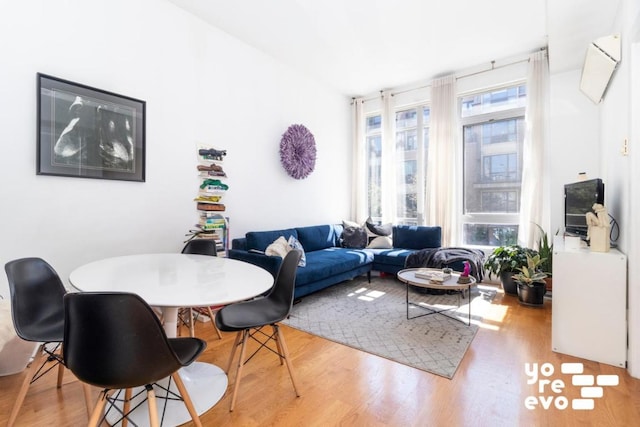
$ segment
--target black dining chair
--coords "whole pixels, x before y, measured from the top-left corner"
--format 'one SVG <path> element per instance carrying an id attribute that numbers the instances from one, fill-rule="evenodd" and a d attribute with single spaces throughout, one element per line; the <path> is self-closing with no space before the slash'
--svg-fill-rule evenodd
<path id="1" fill-rule="evenodd" d="M 277 274 L 274 285 L 266 295 L 252 300 L 228 305 L 217 312 L 215 320 L 219 329 L 223 331 L 237 331 L 237 333 L 227 367 L 227 373 L 229 373 L 234 359 L 237 346 L 241 346 L 240 354 L 237 364 L 237 372 L 230 407 L 230 412 L 234 409 L 242 373 L 242 368 L 260 349 L 265 348 L 278 355 L 281 364 L 285 361 L 296 395 L 300 396 L 286 344 L 278 323 L 288 317 L 293 305 L 295 283 L 297 268 L 302 252 L 293 248 L 285 257 Z M 260 343 L 258 349 L 249 357 L 245 359 L 246 345 L 250 338 Z M 262 330 L 265 326 L 271 326 L 271 330 L 268 334 Z M 269 345 L 273 340 L 276 349 Z"/>
<path id="2" fill-rule="evenodd" d="M 31 257 L 13 260 L 5 264 L 5 270 L 8 280 L 11 298 L 12 319 L 16 333 L 19 337 L 27 341 L 40 343 L 26 373 L 22 384 L 15 398 L 8 422 L 8 426 L 12 426 L 15 422 L 26 395 L 31 384 L 48 372 L 58 366 L 57 388 L 61 387 L 63 378 L 64 368 L 61 355 L 64 329 L 64 315 L 63 300 L 66 290 L 56 271 L 47 262 L 40 258 Z"/>
<path id="3" fill-rule="evenodd" d="M 208 316 L 219 338 L 222 338 L 220 331 L 215 324 L 214 315 L 222 306 L 218 307 L 205 306 L 201 307 L 192 307 L 180 309 L 179 317 L 185 325 L 189 328 L 191 337 L 195 337 L 195 331 L 194 310 L 199 313 L 203 313 Z M 217 256 L 217 250 L 215 241 L 208 239 L 197 239 L 197 238 L 188 241 L 183 248 L 181 253 L 186 254 L 191 254 Z"/>
<path id="4" fill-rule="evenodd" d="M 138 294 L 126 293 L 114 293 L 87 292 L 64 295 L 65 318 L 64 335 L 64 362 L 81 382 L 103 389 L 89 420 L 89 426 L 98 426 L 106 416 L 103 412 L 107 403 L 114 403 L 112 396 L 116 389 L 126 389 L 121 419 L 126 419 L 130 408 L 131 389 L 142 386 L 146 389 L 150 423 L 153 427 L 158 425 L 158 411 L 153 384 L 169 376 L 175 383 L 195 426 L 201 426 L 201 422 L 178 372 L 180 368 L 190 365 L 206 347 L 206 342 L 197 338 L 167 338 L 159 320 L 149 305 Z"/>

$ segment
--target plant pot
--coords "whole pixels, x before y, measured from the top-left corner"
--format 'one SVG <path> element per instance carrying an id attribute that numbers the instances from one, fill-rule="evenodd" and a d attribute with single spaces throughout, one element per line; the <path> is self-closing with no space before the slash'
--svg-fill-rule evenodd
<path id="1" fill-rule="evenodd" d="M 534 283 L 532 287 L 522 283 L 517 283 L 517 289 L 519 302 L 524 305 L 531 306 L 542 306 L 544 302 L 544 296 L 546 292 L 546 287 L 545 283 Z"/>
<path id="2" fill-rule="evenodd" d="M 510 295 L 514 295 L 514 296 L 518 294 L 517 288 L 517 284 L 513 278 L 514 272 L 510 271 L 505 271 L 500 274 L 500 279 L 503 289 L 505 293 Z"/>
<path id="3" fill-rule="evenodd" d="M 552 290 L 552 277 L 547 277 L 543 280 L 545 280 L 546 290 L 549 292 L 553 291 Z"/>

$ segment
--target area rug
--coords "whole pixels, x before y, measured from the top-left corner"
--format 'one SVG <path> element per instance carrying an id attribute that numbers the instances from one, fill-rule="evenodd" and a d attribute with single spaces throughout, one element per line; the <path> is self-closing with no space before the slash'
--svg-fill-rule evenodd
<path id="1" fill-rule="evenodd" d="M 410 289 L 410 301 L 419 304 L 426 304 L 438 309 L 457 307 L 449 312 L 424 316 L 406 320 L 406 285 L 394 278 L 373 277 L 370 284 L 364 276 L 323 290 L 305 297 L 294 306 L 290 318 L 282 323 L 294 328 L 419 369 L 451 379 L 454 375 L 476 333 L 483 314 L 495 295 L 494 289 L 480 285 L 471 292 L 471 324 L 467 327 L 469 297 L 465 296 L 458 309 L 457 294 L 427 295 Z M 420 307 L 409 305 L 410 317 L 429 312 Z M 465 323 L 452 318 L 462 319 Z"/>

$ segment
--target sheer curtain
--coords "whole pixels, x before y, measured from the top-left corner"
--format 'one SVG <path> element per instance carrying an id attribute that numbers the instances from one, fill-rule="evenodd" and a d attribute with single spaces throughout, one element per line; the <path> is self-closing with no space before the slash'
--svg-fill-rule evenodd
<path id="1" fill-rule="evenodd" d="M 387 91 L 382 91 L 382 153 L 383 165 L 381 173 L 381 199 L 382 223 L 397 223 L 396 197 L 396 176 L 395 121 L 395 115 L 392 103 L 392 94 Z"/>
<path id="2" fill-rule="evenodd" d="M 429 133 L 429 141 L 427 173 L 427 189 L 425 210 L 427 214 L 427 225 L 437 225 L 442 227 L 442 246 L 451 246 L 457 241 L 458 219 L 458 193 L 459 189 L 458 172 L 461 160 L 458 134 L 456 80 L 454 74 L 432 81 L 431 122 Z"/>
<path id="3" fill-rule="evenodd" d="M 526 247 L 533 248 L 537 235 L 536 223 L 548 231 L 549 213 L 549 206 L 544 201 L 543 194 L 549 194 L 545 191 L 548 186 L 546 179 L 544 156 L 548 138 L 549 71 L 548 66 L 547 51 L 543 50 L 530 55 L 527 82 L 527 102 L 525 118 L 525 134 L 523 146 L 523 162 L 518 240 L 519 244 Z"/>
<path id="4" fill-rule="evenodd" d="M 367 166 L 366 149 L 365 120 L 363 104 L 364 100 L 361 98 L 355 98 L 352 103 L 353 152 L 352 150 L 354 168 L 352 171 L 352 195 L 351 218 L 357 221 L 368 216 L 367 193 Z"/>

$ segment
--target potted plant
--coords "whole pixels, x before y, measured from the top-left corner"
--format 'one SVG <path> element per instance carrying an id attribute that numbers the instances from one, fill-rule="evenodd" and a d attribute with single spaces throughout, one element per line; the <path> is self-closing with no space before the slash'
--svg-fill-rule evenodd
<path id="1" fill-rule="evenodd" d="M 527 265 L 518 268 L 519 273 L 514 275 L 513 277 L 517 284 L 517 292 L 520 303 L 524 305 L 535 306 L 539 306 L 543 305 L 546 289 L 545 278 L 549 275 L 541 270 L 541 266 L 546 259 L 541 258 L 539 254 L 531 255 L 527 254 Z"/>
<path id="2" fill-rule="evenodd" d="M 540 266 L 541 270 L 547 274 L 545 280 L 547 292 L 552 290 L 552 273 L 553 243 L 549 239 L 548 235 L 540 225 L 534 224 L 538 227 L 539 233 L 539 237 L 537 241 L 537 250 L 540 256 L 543 261 Z"/>
<path id="3" fill-rule="evenodd" d="M 518 269 L 527 265 L 527 255 L 534 255 L 538 253 L 534 250 L 517 245 L 497 246 L 488 257 L 483 267 L 488 271 L 488 275 L 490 279 L 494 275 L 499 278 L 505 293 L 512 295 L 517 295 L 517 286 L 512 276 L 519 271 Z"/>

